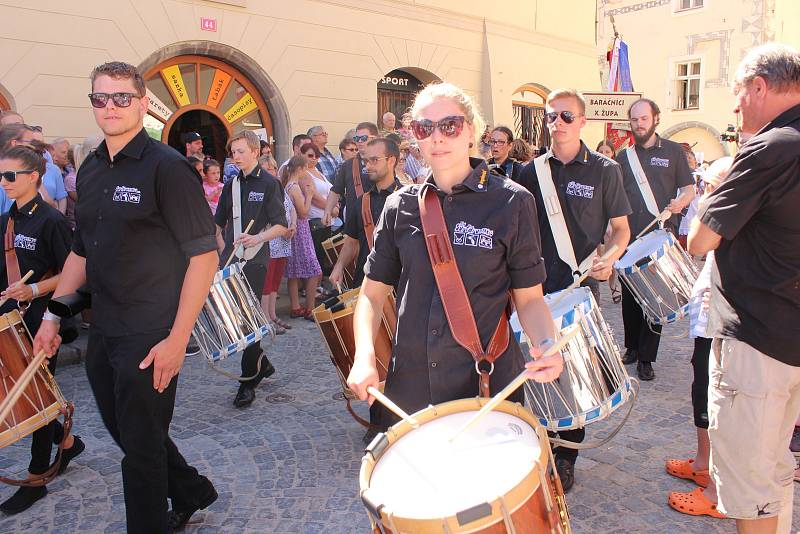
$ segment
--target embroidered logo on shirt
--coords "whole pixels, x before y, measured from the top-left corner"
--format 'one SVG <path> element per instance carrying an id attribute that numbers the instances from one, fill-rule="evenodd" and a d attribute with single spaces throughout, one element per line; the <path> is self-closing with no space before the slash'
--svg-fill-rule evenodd
<path id="1" fill-rule="evenodd" d="M 664 168 L 669 167 L 670 160 L 666 158 L 651 157 L 650 164 L 651 166 L 666 167 Z"/>
<path id="2" fill-rule="evenodd" d="M 594 186 L 585 185 L 574 181 L 570 181 L 567 185 L 566 194 L 569 195 L 586 198 L 589 199 L 593 198 Z"/>
<path id="3" fill-rule="evenodd" d="M 493 245 L 493 241 L 492 237 L 494 232 L 490 229 L 486 228 L 476 228 L 472 225 L 462 221 L 457 224 L 454 230 L 453 240 L 453 244 L 457 245 L 479 247 L 488 249 L 492 249 Z"/>
<path id="4" fill-rule="evenodd" d="M 20 234 L 16 234 L 14 241 L 14 247 L 17 248 L 35 251 L 36 247 L 37 239 Z"/>
<path id="5" fill-rule="evenodd" d="M 251 191 L 248 196 L 248 201 L 253 202 L 263 202 L 264 198 L 264 194 L 263 192 L 259 192 Z"/>
<path id="6" fill-rule="evenodd" d="M 136 188 L 132 187 L 120 186 L 116 186 L 113 196 L 113 201 L 120 202 L 134 203 L 136 204 L 140 203 L 141 199 L 141 191 Z"/>

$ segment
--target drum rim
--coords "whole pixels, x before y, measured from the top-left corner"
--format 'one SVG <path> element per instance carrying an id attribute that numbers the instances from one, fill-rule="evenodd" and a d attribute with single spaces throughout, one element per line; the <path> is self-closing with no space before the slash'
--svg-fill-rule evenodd
<path id="1" fill-rule="evenodd" d="M 633 393 L 632 385 L 633 381 L 626 373 L 624 382 L 610 395 L 606 398 L 598 405 L 572 416 L 567 416 L 558 418 L 550 419 L 540 415 L 535 415 L 538 419 L 539 423 L 548 430 L 556 432 L 582 428 L 590 424 L 604 420 L 613 414 L 616 410 L 625 405 Z M 587 414 L 601 411 L 597 416 L 590 419 L 586 418 Z M 602 410 L 604 406 L 608 406 L 608 412 L 603 417 Z M 561 426 L 557 424 L 563 421 L 570 421 L 569 425 Z"/>
<path id="2" fill-rule="evenodd" d="M 630 247 L 622 257 L 615 262 L 614 269 L 619 272 L 627 274 L 634 273 L 641 270 L 662 258 L 670 248 L 674 247 L 677 243 L 670 231 L 663 230 L 655 230 L 639 239 L 642 240 L 647 239 L 651 240 L 654 238 L 649 236 L 662 235 L 666 237 L 665 241 L 661 243 L 657 249 L 646 255 L 639 258 L 639 261 L 645 258 L 649 258 L 649 261 L 641 265 L 636 265 L 636 261 L 631 265 L 622 267 L 620 262 L 629 254 Z"/>
<path id="3" fill-rule="evenodd" d="M 533 414 L 521 404 L 503 400 L 494 410 L 518 417 L 531 426 L 539 439 L 540 451 L 538 461 L 522 480 L 503 495 L 488 503 L 493 511 L 489 514 L 461 526 L 456 515 L 425 519 L 393 515 L 388 505 L 381 504 L 378 508 L 381 523 L 388 526 L 393 524 L 401 531 L 417 531 L 429 533 L 442 533 L 451 531 L 476 532 L 503 520 L 501 500 L 507 506 L 509 515 L 514 513 L 528 502 L 547 481 L 543 478 L 545 470 L 551 459 L 549 441 L 546 431 Z M 372 444 L 363 457 L 359 475 L 360 493 L 363 501 L 370 488 L 371 476 L 384 451 L 414 429 L 407 421 L 399 421 L 385 432 L 386 445 L 376 459 L 370 451 Z M 479 410 L 490 398 L 476 397 L 456 400 L 429 406 L 413 414 L 412 417 L 422 424 L 447 415 Z M 469 530 L 463 529 L 468 524 Z M 449 530 L 444 529 L 445 523 Z"/>

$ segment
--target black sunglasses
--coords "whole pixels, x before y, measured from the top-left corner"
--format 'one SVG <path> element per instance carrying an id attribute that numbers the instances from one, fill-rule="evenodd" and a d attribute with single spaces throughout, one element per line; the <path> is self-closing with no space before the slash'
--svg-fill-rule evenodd
<path id="1" fill-rule="evenodd" d="M 3 179 L 10 183 L 14 183 L 18 174 L 31 174 L 37 171 L 33 170 L 21 170 L 19 171 L 5 171 L 0 174 L 0 179 Z"/>
<path id="2" fill-rule="evenodd" d="M 370 136 L 366 135 L 356 135 L 352 137 L 353 141 L 358 143 L 359 142 L 364 142 L 368 140 Z"/>
<path id="3" fill-rule="evenodd" d="M 415 137 L 419 140 L 423 140 L 431 136 L 436 128 L 446 137 L 457 137 L 463 129 L 465 118 L 464 116 L 449 116 L 437 121 L 432 121 L 428 119 L 414 120 L 411 124 L 412 131 Z"/>
<path id="4" fill-rule="evenodd" d="M 88 95 L 92 106 L 95 108 L 105 108 L 110 98 L 113 102 L 116 107 L 130 107 L 133 98 L 141 98 L 138 94 L 126 92 L 118 92 L 116 93 L 91 93 Z"/>
<path id="5" fill-rule="evenodd" d="M 555 122 L 559 116 L 565 123 L 570 124 L 579 116 L 569 111 L 565 111 L 557 112 L 553 111 L 545 114 L 545 117 L 548 124 L 551 124 Z"/>

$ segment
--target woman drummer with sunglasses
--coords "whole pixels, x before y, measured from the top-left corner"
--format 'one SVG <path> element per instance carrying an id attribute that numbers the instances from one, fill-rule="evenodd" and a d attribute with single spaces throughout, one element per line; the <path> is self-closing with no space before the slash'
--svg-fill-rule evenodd
<path id="1" fill-rule="evenodd" d="M 7 313 L 19 307 L 24 312 L 23 319 L 31 334 L 35 335 L 45 314 L 48 298 L 58 283 L 60 271 L 70 250 L 72 235 L 68 222 L 58 210 L 44 201 L 38 192 L 46 166 L 43 154 L 25 146 L 14 146 L 0 155 L 0 185 L 8 197 L 14 201 L 10 211 L 2 217 L 2 232 L 13 245 L 19 272 L 24 274 L 32 269 L 33 275 L 24 283 L 8 283 L 13 280 L 16 266 L 7 264 L 12 261 L 7 253 L 1 268 L 0 285 L 5 289 L 0 295 L 4 299 L 9 299 L 0 309 L 0 313 Z M 30 479 L 49 470 L 53 444 L 62 442 L 64 428 L 58 421 L 54 421 L 33 433 L 31 446 Z M 47 494 L 47 486 L 29 487 L 22 486 L 15 494 L 0 505 L 0 511 L 9 514 L 21 513 Z M 84 445 L 78 436 L 68 435 L 65 441 L 62 460 L 58 473 L 63 473 L 70 461 L 84 450 Z M 47 364 L 51 373 L 55 373 L 57 356 L 53 356 Z"/>
<path id="2" fill-rule="evenodd" d="M 546 383 L 558 377 L 563 365 L 562 356 L 542 357 L 540 348 L 554 338 L 553 324 L 541 290 L 545 278 L 533 196 L 523 188 L 488 169 L 485 161 L 469 157 L 483 124 L 473 100 L 461 89 L 449 83 L 428 85 L 416 98 L 412 111 L 412 130 L 423 156 L 433 171 L 424 186 L 433 188 L 441 204 L 455 257 L 475 319 L 481 343 L 485 348 L 505 311 L 510 292 L 526 333 L 532 341 L 534 361 L 526 365 L 519 346 L 512 336 L 505 351 L 496 359 L 490 380 L 491 394 L 496 393 L 527 367 L 529 378 Z M 376 229 L 374 247 L 365 265 L 365 277 L 355 312 L 356 358 L 347 382 L 361 400 L 369 398 L 367 387 L 379 385 L 373 342 L 378 327 L 383 303 L 393 286 L 397 286 L 398 319 L 393 358 L 385 385 L 385 394 L 408 413 L 442 402 L 476 396 L 480 379 L 472 355 L 454 340 L 435 281 L 421 226 L 418 193 L 421 186 L 406 186 L 389 197 Z M 512 400 L 522 400 L 522 390 L 518 390 Z"/>

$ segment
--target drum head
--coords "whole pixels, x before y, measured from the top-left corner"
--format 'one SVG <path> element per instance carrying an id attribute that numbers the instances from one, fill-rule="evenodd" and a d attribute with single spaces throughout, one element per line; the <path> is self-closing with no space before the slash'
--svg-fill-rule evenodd
<path id="1" fill-rule="evenodd" d="M 545 299 L 550 309 L 551 314 L 555 322 L 559 323 L 558 318 L 564 318 L 561 322 L 560 328 L 564 328 L 575 321 L 573 316 L 565 317 L 577 307 L 582 306 L 584 313 L 588 313 L 592 308 L 591 290 L 587 287 L 580 287 L 567 291 L 566 295 L 562 297 L 565 291 L 560 291 L 546 296 Z"/>
<path id="2" fill-rule="evenodd" d="M 437 418 L 406 434 L 388 448 L 373 470 L 369 485 L 371 500 L 382 503 L 394 514 L 405 518 L 430 519 L 452 516 L 473 506 L 492 501 L 508 492 L 525 478 L 536 466 L 541 454 L 539 439 L 534 429 L 525 421 L 512 415 L 497 411 L 488 413 L 454 441 L 448 441 L 453 435 L 475 412 L 469 411 Z"/>
<path id="3" fill-rule="evenodd" d="M 665 230 L 656 230 L 638 239 L 629 245 L 625 254 L 615 263 L 614 267 L 618 269 L 623 269 L 633 266 L 637 261 L 651 256 L 664 246 L 670 242 L 670 234 Z"/>

